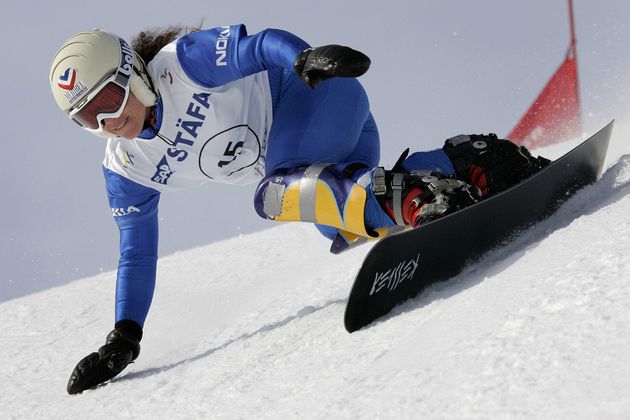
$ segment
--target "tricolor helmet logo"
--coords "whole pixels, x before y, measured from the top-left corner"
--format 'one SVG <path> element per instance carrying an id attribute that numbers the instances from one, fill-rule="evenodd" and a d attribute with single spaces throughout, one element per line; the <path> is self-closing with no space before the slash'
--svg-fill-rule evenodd
<path id="1" fill-rule="evenodd" d="M 63 89 L 68 90 L 72 90 L 74 87 L 76 79 L 76 70 L 72 68 L 67 68 L 63 74 L 59 76 L 58 81 L 58 86 Z"/>

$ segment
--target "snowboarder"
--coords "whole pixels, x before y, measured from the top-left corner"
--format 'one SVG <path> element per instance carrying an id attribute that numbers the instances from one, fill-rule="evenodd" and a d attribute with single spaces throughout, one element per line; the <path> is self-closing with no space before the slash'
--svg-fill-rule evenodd
<path id="1" fill-rule="evenodd" d="M 547 160 L 532 157 L 526 149 L 492 135 L 458 136 L 448 140 L 442 149 L 402 155 L 391 171 L 380 167 L 379 134 L 364 90 L 356 79 L 367 71 L 371 62 L 364 53 L 337 44 L 313 48 L 291 33 L 270 28 L 249 37 L 243 24 L 188 32 L 178 27 L 141 32 L 130 45 L 122 38 L 100 29 L 77 34 L 68 39 L 54 56 L 50 71 L 51 90 L 59 108 L 84 129 L 108 139 L 103 167 L 109 203 L 120 231 L 120 259 L 117 278 L 115 327 L 107 336 L 105 345 L 79 362 L 71 376 L 66 390 L 73 395 L 113 378 L 139 356 L 143 327 L 155 287 L 158 235 L 157 205 L 162 192 L 188 188 L 212 181 L 234 184 L 258 183 L 254 204 L 259 216 L 279 221 L 311 221 L 329 238 L 349 244 L 361 237 L 380 237 L 396 224 L 415 227 L 511 186 L 540 169 Z"/>

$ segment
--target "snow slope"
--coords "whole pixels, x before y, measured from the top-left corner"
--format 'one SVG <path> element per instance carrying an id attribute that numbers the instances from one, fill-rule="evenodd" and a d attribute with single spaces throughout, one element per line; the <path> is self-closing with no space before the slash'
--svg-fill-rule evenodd
<path id="1" fill-rule="evenodd" d="M 630 417 L 630 156 L 626 143 L 618 143 L 611 155 L 612 164 L 600 182 L 581 191 L 549 219 L 526 232 L 511 244 L 495 251 L 457 277 L 435 287 L 397 309 L 381 321 L 350 336 L 343 328 L 343 307 L 357 267 L 367 251 L 367 246 L 337 257 L 327 253 L 327 243 L 309 225 L 289 224 L 164 257 L 159 261 L 158 286 L 147 324 L 141 357 L 111 384 L 70 397 L 65 392 L 66 381 L 78 360 L 101 345 L 112 325 L 115 272 L 110 272 L 0 304 L 0 366 L 0 418 L 38 419 L 101 418 L 534 418 L 594 419 Z"/>

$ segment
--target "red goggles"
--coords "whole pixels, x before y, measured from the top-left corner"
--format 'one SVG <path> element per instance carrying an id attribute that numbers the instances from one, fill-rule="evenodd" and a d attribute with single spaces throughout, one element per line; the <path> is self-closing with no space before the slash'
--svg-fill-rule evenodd
<path id="1" fill-rule="evenodd" d="M 97 132 L 103 132 L 103 119 L 108 118 L 116 118 L 120 116 L 126 104 L 129 94 L 129 82 L 130 78 L 117 72 L 106 78 L 82 101 L 74 108 L 70 112 L 68 116 L 84 128 L 90 131 Z"/>

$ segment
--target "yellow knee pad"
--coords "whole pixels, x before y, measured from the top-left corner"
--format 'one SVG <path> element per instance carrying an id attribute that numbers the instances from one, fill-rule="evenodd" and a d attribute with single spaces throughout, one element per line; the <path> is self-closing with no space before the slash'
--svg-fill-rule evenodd
<path id="1" fill-rule="evenodd" d="M 337 172 L 330 164 L 319 164 L 295 170 L 284 170 L 276 172 L 266 178 L 260 183 L 256 194 L 255 205 L 258 214 L 265 218 L 280 221 L 297 221 L 310 222 L 334 227 L 351 235 L 371 237 L 365 226 L 364 216 L 367 193 L 365 188 L 346 176 Z"/>

